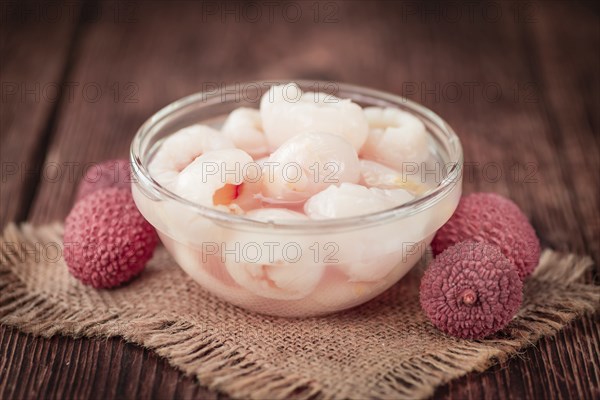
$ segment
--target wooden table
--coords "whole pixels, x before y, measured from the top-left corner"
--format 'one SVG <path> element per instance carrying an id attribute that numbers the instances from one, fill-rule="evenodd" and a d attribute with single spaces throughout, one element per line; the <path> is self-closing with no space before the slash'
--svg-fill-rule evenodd
<path id="1" fill-rule="evenodd" d="M 242 3 L 146 2 L 26 3 L 11 1 L 1 3 L 1 159 L 2 171 L 0 217 L 2 226 L 11 221 L 32 221 L 37 224 L 65 219 L 86 163 L 127 156 L 129 144 L 137 128 L 155 111 L 180 97 L 216 85 L 276 77 L 345 81 L 404 95 L 433 109 L 453 126 L 463 141 L 466 160 L 465 191 L 494 191 L 512 197 L 530 217 L 545 246 L 592 256 L 597 263 L 600 258 L 599 177 L 599 108 L 600 36 L 598 4 L 567 2 L 483 2 L 421 3 L 412 1 L 371 3 L 351 2 L 290 2 L 275 6 L 268 2 L 248 7 Z M 95 398 L 221 398 L 144 349 L 116 339 L 37 338 L 7 327 L 0 327 L 0 398 L 64 397 Z M 586 317 L 572 324 L 554 338 L 542 340 L 519 356 L 483 373 L 474 373 L 438 389 L 435 396 L 443 398 L 598 398 L 600 394 L 600 323 L 597 317 Z"/>

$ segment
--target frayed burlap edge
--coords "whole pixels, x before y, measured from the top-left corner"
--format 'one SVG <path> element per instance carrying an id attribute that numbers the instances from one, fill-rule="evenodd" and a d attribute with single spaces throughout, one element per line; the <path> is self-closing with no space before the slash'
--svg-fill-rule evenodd
<path id="1" fill-rule="evenodd" d="M 110 337 L 119 336 L 130 342 L 143 346 L 166 358 L 173 366 L 192 376 L 211 389 L 224 392 L 234 397 L 267 398 L 319 398 L 352 397 L 351 393 L 331 393 L 318 382 L 299 375 L 281 373 L 277 366 L 256 358 L 251 350 L 225 343 L 221 337 L 209 334 L 192 322 L 179 320 L 176 315 L 142 313 L 135 309 L 112 310 L 101 315 L 91 309 L 70 310 L 53 299 L 31 292 L 12 270 L 21 263 L 32 261 L 8 251 L 7 243 L 31 243 L 42 241 L 61 241 L 62 225 L 56 224 L 35 228 L 28 224 L 17 226 L 11 224 L 5 228 L 0 244 L 0 323 L 16 327 L 25 332 L 46 337 L 61 334 L 77 337 Z M 518 315 L 504 331 L 493 338 L 477 341 L 455 340 L 451 348 L 432 354 L 425 353 L 404 361 L 388 372 L 372 394 L 373 398 L 423 398 L 432 395 L 436 387 L 469 372 L 483 370 L 518 353 L 544 336 L 552 336 L 574 319 L 583 314 L 596 312 L 600 305 L 600 292 L 597 286 L 583 283 L 585 273 L 593 264 L 591 258 L 545 250 L 533 277 L 525 287 L 525 300 L 529 291 L 542 290 L 547 286 L 559 286 L 564 289 L 560 294 L 550 291 L 544 306 L 524 304 Z"/>

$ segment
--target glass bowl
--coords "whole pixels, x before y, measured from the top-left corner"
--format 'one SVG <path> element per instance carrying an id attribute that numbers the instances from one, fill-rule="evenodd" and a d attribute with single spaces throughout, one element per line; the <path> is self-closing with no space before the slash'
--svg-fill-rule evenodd
<path id="1" fill-rule="evenodd" d="M 215 85 L 208 90 L 181 99 L 160 110 L 143 124 L 132 141 L 131 150 L 132 169 L 135 178 L 132 189 L 136 204 L 142 214 L 156 228 L 165 247 L 182 269 L 206 290 L 231 303 L 255 312 L 286 317 L 301 317 L 331 313 L 359 305 L 383 292 L 403 277 L 425 253 L 435 233 L 452 215 L 461 196 L 463 155 L 460 141 L 450 126 L 429 109 L 399 96 L 348 84 L 312 81 L 295 81 L 303 90 L 328 92 L 342 98 L 349 98 L 361 106 L 395 107 L 410 112 L 426 125 L 432 162 L 418 168 L 419 179 L 435 177 L 433 188 L 408 203 L 372 214 L 329 220 L 288 222 L 258 221 L 192 203 L 160 185 L 149 172 L 148 165 L 165 137 L 189 125 L 201 123 L 218 127 L 230 111 L 238 107 L 258 107 L 261 96 L 275 81 L 259 81 L 219 88 Z"/>

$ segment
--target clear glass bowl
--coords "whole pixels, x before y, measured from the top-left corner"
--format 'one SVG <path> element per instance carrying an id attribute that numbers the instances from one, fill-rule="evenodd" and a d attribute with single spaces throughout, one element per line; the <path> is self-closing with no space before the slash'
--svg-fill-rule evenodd
<path id="1" fill-rule="evenodd" d="M 184 271 L 205 289 L 228 302 L 255 312 L 288 317 L 300 317 L 330 313 L 356 306 L 369 300 L 386 290 L 404 276 L 424 254 L 435 233 L 452 216 L 461 195 L 463 155 L 460 141 L 452 129 L 438 116 L 426 108 L 399 96 L 347 84 L 309 81 L 296 81 L 303 90 L 328 92 L 342 98 L 349 98 L 362 106 L 396 107 L 409 112 L 423 121 L 430 137 L 430 149 L 434 162 L 424 167 L 422 173 L 436 176 L 435 187 L 412 201 L 397 207 L 368 215 L 338 219 L 289 223 L 262 222 L 195 204 L 180 197 L 159 184 L 149 173 L 148 166 L 164 138 L 182 128 L 197 123 L 201 123 L 218 126 L 231 111 L 238 107 L 258 107 L 260 97 L 274 82 L 263 81 L 241 84 L 191 95 L 166 106 L 143 124 L 132 141 L 131 158 L 134 176 L 133 195 L 140 212 L 156 228 L 165 247 Z"/>

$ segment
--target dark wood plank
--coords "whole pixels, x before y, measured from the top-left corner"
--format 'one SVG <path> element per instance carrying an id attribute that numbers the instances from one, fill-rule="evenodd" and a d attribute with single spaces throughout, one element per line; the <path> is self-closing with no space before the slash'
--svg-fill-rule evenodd
<path id="1" fill-rule="evenodd" d="M 440 11 L 408 10 L 403 3 L 364 5 L 358 2 L 339 4 L 334 23 L 314 23 L 310 1 L 304 5 L 304 18 L 293 24 L 276 14 L 272 23 L 266 18 L 254 23 L 233 16 L 205 15 L 198 4 L 178 2 L 167 8 L 157 3 L 137 3 L 115 15 L 111 10 L 84 25 L 67 80 L 83 86 L 100 85 L 103 94 L 96 100 L 80 93 L 71 101 L 61 101 L 46 161 L 66 168 L 67 163 L 77 163 L 77 177 L 86 162 L 127 155 L 128 144 L 139 125 L 154 111 L 176 98 L 202 89 L 205 82 L 228 83 L 264 78 L 287 77 L 348 81 L 407 95 L 437 111 L 454 126 L 464 142 L 467 160 L 475 163 L 473 179 L 465 179 L 465 191 L 492 190 L 512 196 L 530 215 L 545 244 L 563 250 L 591 253 L 598 262 L 598 193 L 590 183 L 597 179 L 598 154 L 597 139 L 598 71 L 594 48 L 598 41 L 597 10 L 585 4 L 566 7 L 560 4 L 532 3 L 519 8 L 512 3 L 503 4 L 503 17 L 496 21 L 486 20 L 478 6 L 473 20 L 449 21 Z M 39 339 L 2 327 L 0 373 L 8 378 L 0 384 L 0 397 L 145 397 L 168 398 L 217 397 L 149 352 L 116 339 L 104 340 L 63 338 Z M 554 339 L 546 339 L 516 358 L 485 372 L 466 376 L 437 390 L 437 398 L 591 398 L 599 396 L 599 319 L 587 318 L 576 322 Z M 39 223 L 65 218 L 77 182 L 65 177 L 42 182 L 29 218 Z M 513 164 L 523 169 L 527 162 L 537 166 L 536 180 L 528 183 L 507 174 Z M 485 84 L 497 84 L 503 95 L 495 102 L 480 90 Z M 484 173 L 486 165 L 499 166 L 505 175 L 496 182 Z M 450 88 L 454 83 L 463 89 L 461 97 L 453 102 Z M 465 91 L 471 82 L 480 87 L 471 99 Z M 585 80 L 585 85 L 578 81 L 561 81 L 563 75 Z M 583 95 L 579 96 L 571 90 L 575 84 Z M 415 86 L 431 92 L 412 92 Z M 113 3 L 101 3 L 108 11 Z"/>
<path id="2" fill-rule="evenodd" d="M 62 15 L 58 22 L 47 16 L 31 0 L 22 2 L 2 2 L 0 6 L 0 64 L 1 86 L 0 113 L 0 150 L 1 172 L 0 207 L 0 226 L 4 226 L 8 221 L 25 219 L 30 208 L 40 176 L 40 172 L 46 149 L 52 134 L 51 130 L 47 129 L 55 118 L 59 100 L 59 90 L 65 86 L 65 77 L 68 73 L 69 59 L 79 13 L 79 6 L 73 3 L 68 7 L 55 3 L 54 10 Z"/>
<path id="3" fill-rule="evenodd" d="M 534 20 L 527 24 L 512 18 L 505 18 L 493 23 L 454 24 L 443 21 L 435 25 L 435 34 L 430 34 L 429 27 L 415 26 L 401 48 L 409 54 L 417 54 L 419 47 L 428 49 L 429 57 L 423 57 L 399 71 L 398 91 L 405 89 L 407 95 L 435 110 L 453 125 L 463 140 L 466 160 L 475 163 L 473 179 L 465 179 L 465 191 L 489 190 L 507 194 L 523 207 L 531 218 L 544 244 L 561 250 L 592 254 L 597 260 L 599 255 L 589 244 L 582 226 L 598 224 L 597 208 L 587 208 L 582 215 L 580 199 L 572 195 L 573 187 L 564 166 L 576 159 L 586 170 L 579 182 L 588 197 L 585 201 L 598 204 L 598 194 L 589 189 L 594 172 L 598 170 L 597 147 L 592 144 L 595 132 L 592 128 L 579 125 L 578 135 L 588 142 L 572 151 L 577 155 L 570 159 L 560 160 L 561 139 L 571 134 L 552 121 L 553 113 L 570 111 L 569 107 L 549 109 L 549 100 L 540 80 L 539 64 L 550 65 L 552 60 L 543 60 L 538 63 L 531 59 L 529 43 L 538 19 L 551 26 L 557 21 L 586 20 L 581 9 L 562 9 L 544 5 L 535 6 Z M 520 357 L 480 374 L 472 374 L 438 390 L 437 395 L 446 398 L 462 398 L 467 392 L 470 398 L 504 398 L 510 395 L 519 398 L 591 398 L 598 395 L 597 355 L 590 351 L 581 351 L 580 343 L 585 343 L 584 348 L 599 340 L 598 332 L 600 325 L 598 319 L 586 318 L 553 339 L 542 340 L 536 347 L 528 350 Z M 464 87 L 467 82 L 482 87 L 492 83 L 503 90 L 499 98 L 486 98 L 482 92 L 475 92 L 474 102 L 465 94 L 455 102 L 448 101 L 451 93 L 443 90 L 453 84 Z M 566 46 L 575 41 L 592 53 L 599 36 L 580 29 L 567 40 L 558 37 L 559 31 L 547 36 L 546 40 Z M 515 179 L 510 170 L 514 164 L 524 166 L 530 163 L 536 167 L 536 174 L 531 182 Z M 594 62 L 586 63 L 567 65 L 565 73 L 574 76 L 587 76 L 582 68 L 594 69 Z M 500 166 L 503 177 L 497 181 L 485 174 L 485 165 Z M 409 76 L 413 86 L 425 85 L 431 92 L 410 93 L 402 76 Z M 514 97 L 513 87 L 525 87 L 530 82 L 534 91 L 516 92 L 520 96 Z M 589 79 L 590 92 L 598 91 L 598 77 Z M 573 371 L 587 371 L 581 381 Z M 508 6 L 501 15 L 512 17 Z M 589 150 L 595 154 L 591 157 L 580 157 Z M 538 6 L 545 12 L 537 13 Z M 477 31 L 477 40 L 471 37 Z M 588 21 L 588 28 L 595 23 Z M 570 172 L 576 172 L 575 164 Z"/>
<path id="4" fill-rule="evenodd" d="M 157 356 L 153 352 L 129 345 L 117 338 L 105 340 L 95 339 L 75 339 L 57 336 L 50 339 L 33 337 L 10 327 L 0 326 L 0 356 L 0 375 L 7 379 L 0 379 L 0 398 L 6 399 L 51 398 L 175 398 L 190 399 L 194 398 L 217 399 L 217 394 L 206 391 L 199 387 L 193 378 L 187 377 L 168 365 L 166 360 Z"/>
<path id="5" fill-rule="evenodd" d="M 600 339 L 599 328 L 600 322 L 597 317 L 579 320 L 572 324 L 554 338 L 541 340 L 536 346 L 525 351 L 517 357 L 493 367 L 485 372 L 469 374 L 442 387 L 436 391 L 435 397 L 448 399 L 469 397 L 474 399 L 485 398 L 561 399 L 565 398 L 582 399 L 597 398 L 600 393 L 598 346 Z"/>
<path id="6" fill-rule="evenodd" d="M 530 50 L 525 41 L 529 36 L 529 24 L 515 20 L 508 3 L 497 21 L 487 22 L 481 15 L 472 22 L 454 23 L 441 20 L 432 31 L 431 25 L 423 24 L 405 25 L 401 43 L 397 47 L 407 54 L 419 54 L 426 48 L 427 57 L 417 57 L 409 63 L 396 59 L 398 79 L 391 81 L 394 91 L 401 92 L 428 106 L 448 120 L 462 138 L 466 161 L 472 165 L 466 169 L 474 174 L 465 176 L 464 192 L 479 190 L 499 192 L 513 198 L 531 218 L 545 244 L 560 250 L 585 253 L 587 249 L 577 212 L 579 206 L 571 195 L 572 188 L 564 184 L 567 178 L 563 172 L 563 167 L 557 160 L 557 150 L 561 146 L 553 138 L 569 135 L 555 127 L 549 117 L 555 110 L 549 110 L 538 77 L 541 72 L 531 65 Z M 453 85 L 461 88 L 462 92 L 455 102 L 451 102 Z M 402 20 L 400 15 L 395 23 L 388 24 L 390 37 Z M 496 96 L 494 91 L 486 94 L 484 87 L 497 87 L 501 94 Z M 582 136 L 593 136 L 593 132 L 589 129 L 580 131 Z M 528 164 L 535 173 L 527 180 L 526 176 Z M 468 84 L 476 89 L 471 97 L 467 92 Z M 413 95 L 409 89 L 414 86 L 423 88 Z M 513 166 L 517 166 L 520 174 L 515 178 Z M 541 20 L 545 14 L 537 13 L 533 16 Z M 495 172 L 502 173 L 498 180 Z M 472 39 L 476 32 L 477 40 Z"/>
<path id="7" fill-rule="evenodd" d="M 531 25 L 526 34 L 530 39 L 528 48 L 531 54 L 533 66 L 537 71 L 539 86 L 551 127 L 549 141 L 555 149 L 560 149 L 556 154 L 556 161 L 563 172 L 563 181 L 568 189 L 585 243 L 584 251 L 594 257 L 597 267 L 600 263 L 600 145 L 599 141 L 600 125 L 600 98 L 598 74 L 600 70 L 600 55 L 594 49 L 600 48 L 600 29 L 597 5 L 582 3 L 570 4 L 563 2 L 557 2 L 545 7 L 539 7 L 539 22 Z M 577 23 L 572 23 L 564 19 L 564 14 L 571 14 Z"/>

